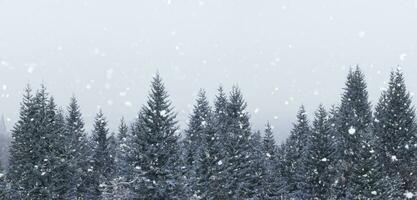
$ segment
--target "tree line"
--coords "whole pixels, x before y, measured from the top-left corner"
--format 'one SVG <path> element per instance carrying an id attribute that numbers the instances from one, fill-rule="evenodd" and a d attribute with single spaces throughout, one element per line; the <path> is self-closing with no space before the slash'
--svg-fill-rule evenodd
<path id="1" fill-rule="evenodd" d="M 92 132 L 87 134 L 79 105 L 74 96 L 66 109 L 59 108 L 44 86 L 35 92 L 28 86 L 23 96 L 18 119 L 12 131 L 12 139 L 8 169 L 0 168 L 0 194 L 3 199 L 174 199 L 208 200 L 245 199 L 258 200 L 293 199 L 402 199 L 415 197 L 417 177 L 417 134 L 415 112 L 410 93 L 407 91 L 402 71 L 396 70 L 391 72 L 389 82 L 374 108 L 369 101 L 365 77 L 358 66 L 349 71 L 340 103 L 328 109 L 320 105 L 310 121 L 302 105 L 289 137 L 282 145 L 275 142 L 271 125 L 267 123 L 264 131 L 252 131 L 250 117 L 246 109 L 247 103 L 238 87 L 234 87 L 228 94 L 220 86 L 212 107 L 204 91 L 200 90 L 186 129 L 180 131 L 173 107 L 161 78 L 158 73 L 153 79 L 147 101 L 139 111 L 137 118 L 131 123 L 121 120 L 117 134 L 110 133 L 105 115 L 101 110 L 96 115 Z"/>

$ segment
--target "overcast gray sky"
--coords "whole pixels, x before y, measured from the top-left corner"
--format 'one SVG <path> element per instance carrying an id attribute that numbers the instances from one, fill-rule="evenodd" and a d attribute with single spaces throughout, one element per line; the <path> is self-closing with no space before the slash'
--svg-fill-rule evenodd
<path id="1" fill-rule="evenodd" d="M 254 128 L 261 128 L 269 120 L 273 123 L 278 140 L 287 136 L 298 107 L 303 103 L 311 114 L 321 101 L 327 106 L 338 102 L 349 67 L 359 64 L 366 73 L 372 101 L 377 98 L 391 69 L 401 66 L 405 72 L 410 92 L 417 92 L 417 0 L 411 0 L 351 0 L 347 1 L 333 0 L 187 0 L 112 1 L 108 0 L 26 0 L 0 0 L 0 113 L 4 113 L 10 128 L 16 119 L 24 85 L 30 82 L 36 89 L 43 81 L 61 106 L 66 106 L 72 93 L 78 97 L 89 129 L 95 113 L 100 105 L 107 115 L 113 131 L 122 115 L 132 121 L 145 100 L 152 76 L 158 69 L 165 81 L 183 128 L 199 88 L 205 88 L 212 100 L 220 83 L 228 90 L 234 83 L 240 86 L 248 102 Z"/>

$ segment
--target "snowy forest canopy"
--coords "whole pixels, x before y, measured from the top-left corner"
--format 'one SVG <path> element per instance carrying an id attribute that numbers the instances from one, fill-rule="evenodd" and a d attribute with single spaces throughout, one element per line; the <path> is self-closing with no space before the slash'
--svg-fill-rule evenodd
<path id="1" fill-rule="evenodd" d="M 388 85 L 373 109 L 370 103 L 364 75 L 357 66 L 349 71 L 340 104 L 327 108 L 319 106 L 313 116 L 307 116 L 305 109 L 301 106 L 289 137 L 283 144 L 276 144 L 273 135 L 273 128 L 267 123 L 264 131 L 251 130 L 250 116 L 246 110 L 246 102 L 239 88 L 233 87 L 229 93 L 220 87 L 212 106 L 207 98 L 204 90 L 200 90 L 186 129 L 180 132 L 173 106 L 161 78 L 158 74 L 153 79 L 147 103 L 139 110 L 137 118 L 130 123 L 122 119 L 117 133 L 110 133 L 105 115 L 101 110 L 97 113 L 92 132 L 87 133 L 77 99 L 73 97 L 66 109 L 60 109 L 43 86 L 35 92 L 28 86 L 25 91 L 19 112 L 19 118 L 12 130 L 12 139 L 9 150 L 9 164 L 0 169 L 0 199 L 196 199 L 238 199 L 396 199 L 415 198 L 417 190 L 417 133 L 414 107 L 401 70 L 392 71 Z"/>

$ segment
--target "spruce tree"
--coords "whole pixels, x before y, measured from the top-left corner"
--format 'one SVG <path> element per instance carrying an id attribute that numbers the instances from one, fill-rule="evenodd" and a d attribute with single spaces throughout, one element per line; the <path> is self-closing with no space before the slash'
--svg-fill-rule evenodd
<path id="1" fill-rule="evenodd" d="M 335 128 L 339 138 L 337 156 L 337 175 L 333 189 L 337 199 L 349 198 L 364 198 L 373 197 L 376 172 L 375 165 L 375 157 L 372 138 L 374 138 L 370 130 L 370 126 L 372 122 L 371 104 L 368 100 L 368 94 L 364 76 L 359 67 L 350 70 L 346 83 L 346 87 L 342 96 L 342 100 L 336 118 L 336 126 Z"/>
<path id="2" fill-rule="evenodd" d="M 134 199 L 182 199 L 183 195 L 178 163 L 179 155 L 178 132 L 178 128 L 176 119 L 176 115 L 173 111 L 166 89 L 158 73 L 153 80 L 150 94 L 147 103 L 143 108 L 140 113 L 134 129 L 132 144 L 134 149 L 132 151 L 131 164 L 135 167 L 133 180 L 137 182 L 133 186 L 133 190 L 137 195 Z"/>
<path id="3" fill-rule="evenodd" d="M 214 104 L 214 108 L 213 115 L 210 122 L 207 127 L 211 128 L 206 138 L 207 144 L 206 152 L 209 156 L 205 162 L 209 165 L 208 170 L 208 175 L 210 182 L 209 186 L 207 190 L 207 199 L 213 200 L 218 199 L 231 199 L 228 187 L 227 182 L 229 178 L 227 173 L 228 161 L 229 155 L 228 157 L 227 145 L 229 138 L 227 134 L 227 123 L 228 125 L 227 116 L 227 97 L 222 87 L 219 87 Z"/>
<path id="4" fill-rule="evenodd" d="M 417 168 L 415 167 L 416 153 L 415 154 L 417 140 L 416 135 L 417 133 L 415 117 L 415 110 L 409 93 L 406 88 L 402 71 L 398 70 L 391 72 L 390 79 L 387 90 L 383 92 L 376 107 L 374 125 L 374 131 L 377 137 L 379 159 L 381 162 L 381 166 L 386 176 L 391 177 L 399 176 L 403 181 L 400 186 L 401 193 L 416 192 L 416 173 Z"/>
<path id="5" fill-rule="evenodd" d="M 226 133 L 229 138 L 226 141 L 226 149 L 228 152 L 228 166 L 227 175 L 229 176 L 226 183 L 227 187 L 233 199 L 243 199 L 255 197 L 256 192 L 254 188 L 256 184 L 260 181 L 251 167 L 252 163 L 251 147 L 250 140 L 252 134 L 249 121 L 249 115 L 246 110 L 246 103 L 239 88 L 233 86 L 227 105 L 227 126 Z"/>
<path id="6" fill-rule="evenodd" d="M 61 164 L 59 148 L 61 135 L 63 130 L 62 123 L 59 122 L 59 117 L 56 106 L 52 98 L 49 97 L 44 86 L 42 86 L 35 96 L 32 96 L 30 88 L 26 89 L 20 113 L 20 119 L 16 124 L 13 131 L 13 139 L 11 149 L 11 155 L 10 159 L 11 163 L 10 168 L 11 198 L 32 199 L 45 199 L 62 198 L 62 194 L 65 189 L 61 188 L 62 178 L 61 173 L 58 168 Z"/>
<path id="7" fill-rule="evenodd" d="M 297 121 L 294 125 L 289 137 L 286 142 L 285 148 L 284 171 L 284 176 L 286 176 L 287 182 L 288 198 L 297 199 L 307 199 L 311 198 L 309 185 L 306 183 L 307 177 L 307 171 L 306 166 L 307 154 L 309 143 L 309 139 L 311 132 L 308 121 L 306 112 L 303 105 L 298 112 L 297 117 Z"/>
<path id="8" fill-rule="evenodd" d="M 112 178 L 114 166 L 111 147 L 111 139 L 107 125 L 107 121 L 102 111 L 100 110 L 97 115 L 94 122 L 94 128 L 92 134 L 91 142 L 92 154 L 92 166 L 90 167 L 92 176 L 91 177 L 91 181 L 89 187 L 89 198 L 94 199 L 98 199 L 102 198 L 103 191 L 109 192 L 107 186 L 111 185 Z"/>
<path id="9" fill-rule="evenodd" d="M 281 169 L 282 160 L 279 154 L 280 153 L 275 141 L 273 133 L 272 127 L 268 121 L 265 129 L 264 134 L 262 141 L 262 155 L 260 156 L 263 160 L 265 173 L 263 179 L 263 190 L 264 194 L 263 199 L 278 199 L 284 195 L 285 191 L 285 187 L 286 183 L 283 177 Z"/>
<path id="10" fill-rule="evenodd" d="M 72 176 L 71 177 L 70 184 L 75 187 L 70 190 L 70 195 L 76 194 L 77 199 L 82 199 L 87 198 L 87 192 L 88 174 L 90 150 L 88 146 L 88 139 L 85 132 L 84 126 L 84 122 L 82 118 L 82 114 L 77 100 L 74 96 L 70 100 L 70 102 L 67 108 L 67 114 L 65 119 L 66 123 L 66 130 L 69 140 L 65 145 L 66 146 L 67 156 L 68 161 L 71 165 Z"/>
<path id="11" fill-rule="evenodd" d="M 188 128 L 185 132 L 185 137 L 183 141 L 184 156 L 184 160 L 186 172 L 186 183 L 189 195 L 193 198 L 203 198 L 205 191 L 208 186 L 209 181 L 207 176 L 208 172 L 207 163 L 204 162 L 206 154 L 207 143 L 206 138 L 209 133 L 210 129 L 209 125 L 211 114 L 211 109 L 204 90 L 200 90 L 194 108 L 193 112 L 191 116 L 188 124 Z"/>
<path id="12" fill-rule="evenodd" d="M 257 199 L 261 200 L 263 199 L 267 199 L 268 195 L 268 191 L 266 190 L 270 184 L 273 184 L 273 182 L 269 183 L 265 183 L 268 175 L 267 172 L 267 168 L 265 160 L 269 157 L 263 153 L 263 142 L 260 130 L 255 132 L 253 132 L 250 138 L 250 147 L 251 149 L 249 155 L 250 155 L 249 168 L 251 177 L 249 181 L 250 187 L 246 188 L 253 193 L 250 197 L 252 199 Z"/>
<path id="13" fill-rule="evenodd" d="M 73 164 L 73 160 L 69 159 L 70 152 L 67 145 L 71 143 L 71 138 L 68 134 L 68 132 L 66 129 L 66 124 L 64 115 L 62 110 L 58 110 L 54 124 L 57 138 L 55 142 L 49 147 L 53 150 L 57 164 L 56 162 L 54 169 L 55 172 L 52 179 L 55 183 L 53 184 L 55 188 L 54 189 L 56 194 L 54 198 L 59 199 L 76 199 L 76 185 L 73 181 L 73 177 L 77 175 Z"/>
<path id="14" fill-rule="evenodd" d="M 34 128 L 33 122 L 35 113 L 34 108 L 32 89 L 27 85 L 20 108 L 19 118 L 14 127 L 12 131 L 12 140 L 10 150 L 10 160 L 9 158 L 10 167 L 8 177 L 10 181 L 11 185 L 11 189 L 10 194 L 14 194 L 12 198 L 24 198 L 27 196 L 27 192 L 32 184 L 32 175 L 31 173 L 33 169 L 35 164 L 32 163 L 32 156 L 30 155 L 31 143 L 29 143 L 31 138 L 31 133 Z"/>
<path id="15" fill-rule="evenodd" d="M 130 142 L 131 138 L 129 131 L 129 129 L 124 119 L 125 118 L 122 118 L 119 126 L 117 138 L 118 144 L 116 149 L 117 151 L 116 158 L 118 165 L 117 173 L 119 177 L 123 177 L 127 178 L 128 175 L 130 171 L 129 161 L 128 160 L 128 156 L 131 150 L 131 146 Z"/>
<path id="16" fill-rule="evenodd" d="M 309 136 L 310 144 L 307 151 L 308 157 L 306 164 L 308 172 L 307 175 L 307 181 L 309 185 L 311 190 L 312 198 L 319 199 L 330 199 L 331 195 L 330 188 L 333 183 L 332 170 L 332 160 L 334 156 L 334 148 L 330 122 L 329 119 L 329 115 L 325 109 L 321 104 L 316 112 L 310 138 Z"/>

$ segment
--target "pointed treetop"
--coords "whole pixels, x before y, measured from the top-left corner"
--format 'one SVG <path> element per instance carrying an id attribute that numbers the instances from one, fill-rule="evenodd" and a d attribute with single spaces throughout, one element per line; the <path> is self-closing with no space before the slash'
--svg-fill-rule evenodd
<path id="1" fill-rule="evenodd" d="M 273 135 L 273 131 L 272 130 L 273 128 L 269 121 L 268 121 L 265 127 L 265 137 L 269 137 Z"/>
<path id="2" fill-rule="evenodd" d="M 232 89 L 231 93 L 230 91 L 229 102 L 231 106 L 239 106 L 238 110 L 243 111 L 246 109 L 247 105 L 247 104 L 244 99 L 241 91 L 239 87 L 237 86 L 233 86 Z"/>
<path id="3" fill-rule="evenodd" d="M 225 112 L 227 101 L 227 97 L 222 86 L 219 86 L 217 96 L 216 94 L 215 105 L 215 113 L 220 114 L 222 113 L 225 114 Z"/>
<path id="4" fill-rule="evenodd" d="M 265 134 L 263 138 L 263 143 L 265 150 L 270 152 L 275 150 L 276 146 L 274 137 L 272 127 L 268 121 L 265 128 Z"/>
<path id="5" fill-rule="evenodd" d="M 304 105 L 301 105 L 297 114 L 297 120 L 300 124 L 301 122 L 304 123 L 308 122 L 307 115 Z"/>
<path id="6" fill-rule="evenodd" d="M 124 117 L 122 117 L 120 121 L 119 130 L 118 138 L 119 140 L 123 140 L 127 137 L 128 131 L 129 130 L 127 125 L 124 119 Z"/>

